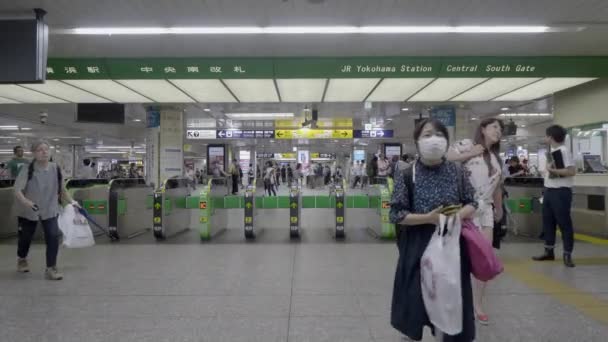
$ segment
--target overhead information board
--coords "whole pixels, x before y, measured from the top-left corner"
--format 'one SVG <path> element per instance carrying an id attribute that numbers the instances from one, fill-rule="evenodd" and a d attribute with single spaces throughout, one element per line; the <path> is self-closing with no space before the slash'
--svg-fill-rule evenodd
<path id="1" fill-rule="evenodd" d="M 608 56 L 564 56 L 562 57 L 366 57 L 344 58 L 106 58 L 49 58 L 47 68 L 47 78 L 56 80 L 69 79 L 238 79 L 291 78 L 407 78 L 464 77 L 608 77 Z"/>
<path id="2" fill-rule="evenodd" d="M 275 135 L 276 139 L 353 139 L 353 130 L 328 130 L 310 129 L 302 128 L 304 129 L 292 130 L 276 130 Z"/>

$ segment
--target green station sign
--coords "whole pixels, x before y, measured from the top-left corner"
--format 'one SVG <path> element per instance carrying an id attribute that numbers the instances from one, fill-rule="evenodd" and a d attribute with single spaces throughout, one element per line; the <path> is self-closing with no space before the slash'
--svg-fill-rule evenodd
<path id="1" fill-rule="evenodd" d="M 608 77 L 608 56 L 589 56 L 587 57 L 365 57 L 343 58 L 81 58 L 49 58 L 47 66 L 47 78 L 53 80 L 76 79 L 255 79 L 308 78 L 397 78 L 504 77 Z"/>

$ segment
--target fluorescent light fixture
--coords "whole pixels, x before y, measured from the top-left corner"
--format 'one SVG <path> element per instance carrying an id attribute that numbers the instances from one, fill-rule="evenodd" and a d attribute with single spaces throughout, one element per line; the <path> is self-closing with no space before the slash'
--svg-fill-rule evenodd
<path id="1" fill-rule="evenodd" d="M 208 112 L 212 111 L 211 110 L 210 108 L 204 108 L 203 111 Z"/>
<path id="2" fill-rule="evenodd" d="M 8 84 L 0 85 L 0 97 L 4 97 L 25 103 L 67 103 L 64 100 L 44 94 L 38 92 L 33 90 L 22 87 L 17 85 Z"/>
<path id="3" fill-rule="evenodd" d="M 19 130 L 19 128 L 18 126 L 10 125 L 6 125 L 4 126 L 0 126 L 0 130 L 8 131 Z"/>
<path id="4" fill-rule="evenodd" d="M 511 108 L 509 107 L 502 107 L 501 110 L 504 111 L 508 110 Z"/>
<path id="5" fill-rule="evenodd" d="M 227 86 L 241 102 L 278 102 L 279 99 L 273 79 L 225 79 L 224 82 Z"/>
<path id="6" fill-rule="evenodd" d="M 19 101 L 15 101 L 15 100 L 3 97 L 0 97 L 0 104 L 16 104 L 20 103 Z"/>
<path id="7" fill-rule="evenodd" d="M 64 80 L 64 82 L 111 100 L 120 103 L 148 103 L 153 101 L 112 80 Z"/>
<path id="8" fill-rule="evenodd" d="M 230 119 L 235 119 L 242 120 L 246 119 L 251 120 L 271 120 L 278 119 L 293 118 L 295 113 L 227 113 L 224 115 Z"/>
<path id="9" fill-rule="evenodd" d="M 407 100 L 409 101 L 447 101 L 457 95 L 487 80 L 487 78 L 438 78 L 426 87 Z"/>
<path id="10" fill-rule="evenodd" d="M 537 81 L 542 78 L 493 78 L 482 83 L 471 89 L 449 100 L 452 101 L 488 101 L 496 97 L 507 93 Z"/>
<path id="11" fill-rule="evenodd" d="M 141 94 L 159 103 L 184 103 L 193 102 L 195 101 L 170 83 L 164 80 L 116 80 L 116 82 L 120 83 Z"/>
<path id="12" fill-rule="evenodd" d="M 473 117 L 472 116 L 471 121 L 475 121 L 479 119 L 475 118 L 477 117 Z"/>
<path id="13" fill-rule="evenodd" d="M 321 102 L 326 83 L 326 79 L 276 79 L 277 84 L 282 102 Z"/>
<path id="14" fill-rule="evenodd" d="M 360 102 L 365 100 L 365 99 L 375 86 L 381 80 L 378 78 L 350 78 L 348 79 L 330 79 L 327 88 L 324 100 L 324 102 Z"/>
<path id="15" fill-rule="evenodd" d="M 378 102 L 384 102 L 403 101 L 409 98 L 418 91 L 433 81 L 433 78 L 386 78 L 381 82 L 367 99 L 367 101 Z"/>
<path id="16" fill-rule="evenodd" d="M 32 130 L 32 128 L 26 127 L 21 127 L 20 130 L 23 131 L 28 131 Z"/>
<path id="17" fill-rule="evenodd" d="M 106 99 L 74 87 L 60 81 L 48 80 L 43 84 L 21 84 L 21 86 L 30 89 L 76 103 L 105 103 L 112 102 Z"/>
<path id="18" fill-rule="evenodd" d="M 492 101 L 527 101 L 543 97 L 565 89 L 573 87 L 597 79 L 595 78 L 546 78 L 539 81 L 496 98 Z"/>
<path id="19" fill-rule="evenodd" d="M 215 79 L 173 79 L 168 80 L 198 102 L 211 103 L 216 103 L 237 102 L 234 97 L 219 80 Z M 204 111 L 209 112 L 211 108 L 205 108 Z"/>
<path id="20" fill-rule="evenodd" d="M 409 108 L 403 107 L 405 108 L 400 109 L 403 111 L 409 111 Z"/>
<path id="21" fill-rule="evenodd" d="M 500 116 L 505 117 L 548 117 L 553 115 L 550 113 L 501 113 Z"/>
<path id="22" fill-rule="evenodd" d="M 140 122 L 143 120 L 139 119 L 133 119 L 133 122 Z"/>
<path id="23" fill-rule="evenodd" d="M 60 136 L 62 137 L 58 137 L 56 138 L 63 139 L 81 139 L 81 137 L 79 136 Z"/>
<path id="24" fill-rule="evenodd" d="M 189 34 L 208 35 L 226 35 L 237 34 L 241 35 L 260 34 L 409 34 L 432 33 L 513 33 L 517 34 L 530 33 L 561 32 L 576 32 L 584 30 L 585 26 L 550 26 L 534 25 L 516 26 L 512 25 L 498 26 L 494 25 L 484 26 L 471 26 L 269 26 L 265 27 L 251 26 L 183 27 L 82 27 L 70 29 L 64 29 L 52 30 L 53 34 L 102 35 L 185 35 Z"/>

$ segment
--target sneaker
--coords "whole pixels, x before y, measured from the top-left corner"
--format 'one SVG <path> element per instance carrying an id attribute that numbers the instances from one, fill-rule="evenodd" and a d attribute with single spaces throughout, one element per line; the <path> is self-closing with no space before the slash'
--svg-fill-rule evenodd
<path id="1" fill-rule="evenodd" d="M 26 273 L 30 271 L 29 269 L 29 265 L 26 259 L 19 258 L 18 260 L 17 267 L 17 271 L 20 273 Z"/>
<path id="2" fill-rule="evenodd" d="M 51 267 L 46 269 L 45 276 L 47 280 L 61 280 L 63 279 L 63 275 L 58 271 L 56 267 Z"/>

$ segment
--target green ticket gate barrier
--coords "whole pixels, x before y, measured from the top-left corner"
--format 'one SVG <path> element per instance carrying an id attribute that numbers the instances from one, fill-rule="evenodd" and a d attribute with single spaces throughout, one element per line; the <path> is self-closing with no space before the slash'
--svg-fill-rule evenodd
<path id="1" fill-rule="evenodd" d="M 336 185 L 334 190 L 335 192 L 335 239 L 342 239 L 345 237 L 345 233 L 344 229 L 345 225 L 345 213 L 346 209 L 345 200 L 345 193 L 343 185 Z"/>
<path id="2" fill-rule="evenodd" d="M 188 208 L 193 199 L 191 197 L 191 182 L 185 178 L 170 178 L 165 181 L 159 190 L 154 193 L 153 215 L 153 231 L 154 235 L 157 240 L 162 240 L 180 233 L 189 230 L 191 226 L 191 212 Z"/>
<path id="3" fill-rule="evenodd" d="M 12 209 L 14 205 L 15 197 L 13 185 L 14 185 L 14 180 L 0 180 L 0 208 L 2 208 L 2 215 L 0 215 L 0 238 L 7 238 L 12 237 L 17 235 L 17 217 L 12 214 Z"/>
<path id="4" fill-rule="evenodd" d="M 389 217 L 390 209 L 390 205 L 393 189 L 393 179 L 389 178 L 388 177 L 386 186 L 380 184 L 380 197 L 379 210 L 380 214 L 381 226 L 380 238 L 387 239 L 394 239 L 396 236 L 395 225 L 391 223 Z"/>
<path id="5" fill-rule="evenodd" d="M 201 241 L 207 241 L 226 231 L 226 227 L 222 226 L 225 224 L 220 220 L 222 219 L 221 215 L 216 215 L 216 210 L 213 199 L 211 195 L 212 180 L 209 180 L 208 184 L 202 189 L 198 197 L 199 223 L 199 233 Z"/>
<path id="6" fill-rule="evenodd" d="M 296 185 L 291 186 L 289 194 L 289 216 L 290 238 L 300 238 L 300 220 L 301 206 L 300 201 L 301 199 L 299 187 Z"/>
<path id="7" fill-rule="evenodd" d="M 254 184 L 248 186 L 245 192 L 244 201 L 244 230 L 245 238 L 249 240 L 256 238 L 255 225 L 255 214 L 254 216 L 255 208 L 255 180 Z"/>
<path id="8" fill-rule="evenodd" d="M 110 236 L 113 240 L 117 240 L 121 238 L 131 238 L 143 234 L 152 228 L 153 216 L 153 208 L 149 208 L 146 204 L 147 197 L 155 195 L 152 187 L 147 185 L 144 179 L 115 179 L 109 182 L 108 221 L 108 228 Z"/>
<path id="9" fill-rule="evenodd" d="M 109 195 L 109 181 L 106 179 L 71 179 L 66 182 L 66 189 L 73 199 L 80 203 L 81 205 L 94 220 L 102 227 L 108 227 L 109 223 L 109 211 L 108 207 Z M 99 229 L 94 225 L 90 225 L 95 235 L 101 235 L 106 233 Z"/>

